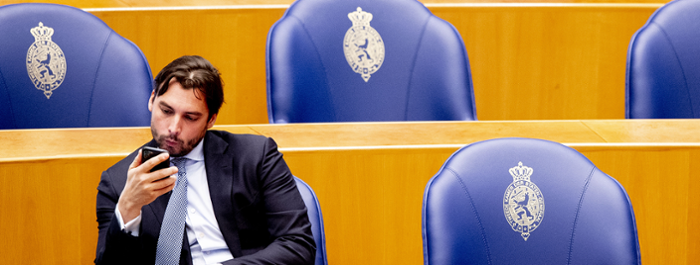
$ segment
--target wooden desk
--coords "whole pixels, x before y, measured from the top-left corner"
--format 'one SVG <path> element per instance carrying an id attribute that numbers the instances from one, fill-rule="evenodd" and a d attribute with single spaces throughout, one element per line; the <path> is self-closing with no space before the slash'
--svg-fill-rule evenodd
<path id="1" fill-rule="evenodd" d="M 692 264 L 699 259 L 700 210 L 698 190 L 700 186 L 693 176 L 700 168 L 700 121 L 696 120 L 573 120 L 565 121 L 370 123 L 219 126 L 215 128 L 238 133 L 262 134 L 275 138 L 293 173 L 307 182 L 317 192 L 324 216 L 329 264 L 422 264 L 421 211 L 423 191 L 426 183 L 438 170 L 449 155 L 462 146 L 477 141 L 501 137 L 524 137 L 541 138 L 564 143 L 582 152 L 604 172 L 616 178 L 626 188 L 634 206 L 644 264 Z M 0 241 L 0 264 L 92 264 L 97 238 L 95 210 L 96 189 L 101 172 L 149 139 L 149 128 L 38 130 L 0 130 L 0 231 L 2 237 L 12 239 Z"/>

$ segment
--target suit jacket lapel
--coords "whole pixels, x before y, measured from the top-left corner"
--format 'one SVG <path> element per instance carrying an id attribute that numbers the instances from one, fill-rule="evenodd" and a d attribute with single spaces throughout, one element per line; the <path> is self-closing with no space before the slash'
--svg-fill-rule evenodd
<path id="1" fill-rule="evenodd" d="M 242 256 L 240 242 L 235 217 L 234 207 L 232 202 L 233 168 L 233 158 L 232 154 L 233 150 L 228 150 L 228 143 L 212 132 L 207 132 L 204 141 L 204 148 L 205 168 L 207 173 L 207 177 L 213 208 L 219 227 L 226 242 L 233 256 L 238 257 Z"/>

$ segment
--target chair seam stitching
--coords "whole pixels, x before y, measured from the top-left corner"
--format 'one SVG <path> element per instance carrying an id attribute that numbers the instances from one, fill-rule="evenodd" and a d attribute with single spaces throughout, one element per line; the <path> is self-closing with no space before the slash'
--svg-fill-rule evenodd
<path id="1" fill-rule="evenodd" d="M 476 218 L 481 232 L 481 237 L 486 249 L 487 264 L 491 264 L 490 254 L 490 250 L 487 239 L 486 240 L 484 228 L 479 215 L 477 211 L 472 198 L 465 183 L 462 180 L 461 176 L 456 172 L 450 168 L 445 168 L 455 176 L 466 195 L 469 200 L 469 201 L 472 206 L 472 210 L 475 215 Z"/>
<path id="2" fill-rule="evenodd" d="M 587 190 L 590 184 L 591 179 L 596 169 L 596 167 L 594 166 L 587 177 L 580 195 L 580 199 L 577 208 L 572 229 L 570 243 L 567 260 L 567 264 L 571 264 L 571 259 L 573 251 L 573 245 L 576 232 L 576 227 L 578 223 L 578 219 Z"/>
<path id="3" fill-rule="evenodd" d="M 413 74 L 414 73 L 417 60 L 420 50 L 424 41 L 424 37 L 426 29 L 427 29 L 428 25 L 435 16 L 432 13 L 426 20 L 426 21 L 423 25 L 423 27 L 419 36 L 419 40 L 418 45 L 416 48 L 409 72 L 410 73 L 408 83 L 406 95 L 406 101 L 404 113 L 404 120 L 409 120 L 408 115 L 409 109 L 410 111 L 409 104 L 411 100 L 410 96 L 412 88 Z"/>
<path id="4" fill-rule="evenodd" d="M 93 106 L 93 101 L 95 93 L 98 76 L 103 62 L 103 58 L 105 53 L 106 47 L 108 44 L 114 33 L 114 31 L 110 31 L 109 34 L 103 43 L 101 50 L 99 54 L 99 58 L 97 66 L 94 73 L 94 77 L 92 81 L 92 85 L 91 94 L 89 98 L 87 121 L 86 127 L 89 127 L 91 123 L 91 118 Z"/>
<path id="5" fill-rule="evenodd" d="M 692 98 L 690 93 L 685 71 L 683 65 L 680 60 L 674 44 L 669 37 L 667 33 L 663 27 L 655 22 L 650 23 L 655 26 L 660 30 L 664 37 L 667 42 L 669 43 L 670 47 L 673 51 L 673 53 L 681 71 L 680 71 L 682 75 L 686 94 L 687 94 L 690 105 L 691 113 L 695 118 L 695 112 L 693 108 L 693 98 Z"/>
<path id="6" fill-rule="evenodd" d="M 11 94 L 9 90 L 10 89 L 8 85 L 7 81 L 2 73 L 2 71 L 0 71 L 0 79 L 2 79 L 2 84 L 4 84 L 5 88 L 5 90 L 8 100 L 10 116 L 11 121 L 14 128 L 17 128 L 18 126 L 16 123 L 16 121 L 13 107 L 12 103 L 14 102 L 11 99 Z"/>
<path id="7" fill-rule="evenodd" d="M 336 106 L 332 92 L 328 76 L 329 76 L 328 69 L 325 65 L 319 52 L 318 46 L 312 37 L 304 22 L 294 15 L 290 14 L 290 18 L 294 18 L 300 24 L 306 35 L 312 44 L 316 55 L 318 57 L 324 73 L 324 79 L 325 83 L 328 87 L 329 100 L 331 103 L 332 109 L 331 107 L 332 113 L 332 120 L 337 120 L 335 106 Z"/>

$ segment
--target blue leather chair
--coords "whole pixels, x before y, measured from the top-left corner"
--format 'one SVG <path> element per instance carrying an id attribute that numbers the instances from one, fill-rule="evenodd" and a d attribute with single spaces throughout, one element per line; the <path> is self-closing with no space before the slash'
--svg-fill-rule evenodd
<path id="1" fill-rule="evenodd" d="M 627 65 L 626 94 L 626 118 L 700 118 L 700 15 L 700 1 L 692 0 L 674 0 L 661 7 L 651 16 L 646 24 L 632 37 L 629 47 Z"/>
<path id="2" fill-rule="evenodd" d="M 269 123 L 440 120 L 476 120 L 471 74 L 466 50 L 458 31 L 449 23 L 435 16 L 420 2 L 413 0 L 298 0 L 293 3 L 280 20 L 273 25 L 269 32 L 267 46 L 267 83 Z"/>
<path id="3" fill-rule="evenodd" d="M 137 46 L 117 34 L 98 18 L 77 8 L 53 4 L 24 3 L 0 6 L 0 129 L 132 126 L 147 126 L 151 123 L 147 104 L 153 84 L 151 71 L 146 59 Z"/>
<path id="4" fill-rule="evenodd" d="M 325 246 L 325 235 L 323 225 L 323 220 L 320 205 L 314 192 L 310 186 L 297 177 L 294 177 L 298 189 L 306 206 L 309 219 L 311 223 L 313 236 L 316 243 L 316 248 L 315 265 L 328 265 Z"/>
<path id="5" fill-rule="evenodd" d="M 634 212 L 624 188 L 614 179 L 602 172 L 579 152 L 558 143 L 543 140 L 518 138 L 503 138 L 474 143 L 455 152 L 426 186 L 423 205 L 423 227 L 424 261 L 426 265 L 467 264 L 641 264 Z"/>

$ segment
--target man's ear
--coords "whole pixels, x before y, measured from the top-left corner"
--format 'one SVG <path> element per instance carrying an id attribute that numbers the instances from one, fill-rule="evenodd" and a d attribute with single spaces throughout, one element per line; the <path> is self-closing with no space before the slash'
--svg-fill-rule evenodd
<path id="1" fill-rule="evenodd" d="M 212 127 L 214 126 L 216 119 L 218 115 L 219 114 L 213 114 L 209 121 L 208 120 L 207 129 L 213 128 Z"/>
<path id="2" fill-rule="evenodd" d="M 148 107 L 149 111 L 153 112 L 152 111 L 153 105 L 155 97 L 155 90 L 152 90 L 152 92 L 148 102 Z"/>

